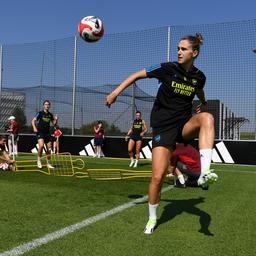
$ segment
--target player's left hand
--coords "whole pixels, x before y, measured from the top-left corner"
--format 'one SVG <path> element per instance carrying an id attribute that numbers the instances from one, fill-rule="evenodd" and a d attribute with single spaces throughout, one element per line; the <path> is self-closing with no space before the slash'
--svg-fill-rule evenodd
<path id="1" fill-rule="evenodd" d="M 207 103 L 205 104 L 201 104 L 203 103 L 199 104 L 200 105 L 196 106 L 196 112 L 197 114 L 203 112 L 204 112 L 207 107 Z"/>
<path id="2" fill-rule="evenodd" d="M 111 105 L 116 101 L 117 97 L 117 95 L 113 92 L 107 96 L 106 99 L 106 106 L 108 106 L 110 108 Z"/>

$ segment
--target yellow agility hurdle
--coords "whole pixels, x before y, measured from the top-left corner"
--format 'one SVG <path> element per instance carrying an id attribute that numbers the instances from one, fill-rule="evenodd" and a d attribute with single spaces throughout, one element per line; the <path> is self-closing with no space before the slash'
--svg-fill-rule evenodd
<path id="1" fill-rule="evenodd" d="M 87 168 L 86 173 L 87 174 L 78 172 L 75 174 L 77 178 L 88 178 L 94 180 L 118 180 L 129 179 L 140 178 L 151 177 L 151 171 L 144 170 L 141 171 L 121 169 L 88 169 Z"/>
<path id="2" fill-rule="evenodd" d="M 87 169 L 84 160 L 80 158 L 73 159 L 71 153 L 65 152 L 67 153 L 54 154 L 47 156 L 46 155 L 41 158 L 43 168 L 39 169 L 37 166 L 37 156 L 33 154 L 28 154 L 24 155 L 31 159 L 24 160 L 20 160 L 16 161 L 16 172 L 40 172 L 47 175 L 60 176 L 74 176 L 78 178 L 86 178 L 94 180 L 118 180 L 140 178 L 151 177 L 151 171 L 147 170 L 138 170 L 116 169 Z M 47 164 L 49 160 L 53 168 L 48 168 Z"/>
<path id="3" fill-rule="evenodd" d="M 64 153 L 48 155 L 50 156 L 44 156 L 41 158 L 42 166 L 43 168 L 39 169 L 37 166 L 37 157 L 33 155 L 32 156 L 36 158 L 34 159 L 22 160 L 17 160 L 15 164 L 16 170 L 16 172 L 39 172 L 43 173 L 47 175 L 62 176 L 74 176 L 76 172 L 76 170 L 82 170 L 85 168 L 85 164 L 83 159 L 79 158 L 73 160 L 71 154 L 67 152 Z M 49 160 L 51 164 L 54 168 L 48 168 L 47 164 L 48 162 Z"/>

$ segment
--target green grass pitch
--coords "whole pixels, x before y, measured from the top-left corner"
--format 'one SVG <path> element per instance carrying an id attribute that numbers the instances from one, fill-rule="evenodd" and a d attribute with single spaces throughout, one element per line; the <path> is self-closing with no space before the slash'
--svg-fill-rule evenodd
<path id="1" fill-rule="evenodd" d="M 169 255 L 191 256 L 212 255 L 240 255 L 244 256 L 255 255 L 256 249 L 255 239 L 256 235 L 256 167 L 229 165 L 215 165 L 214 168 L 219 176 L 219 181 L 210 187 L 209 191 L 204 191 L 198 188 L 191 188 L 183 189 L 173 188 L 162 194 L 162 198 L 158 212 L 158 227 L 152 235 L 143 235 L 143 229 L 148 217 L 148 211 L 147 202 L 141 203 L 90 225 L 66 236 L 29 251 L 22 255 L 45 255 L 65 255 L 69 256 L 84 255 L 152 256 Z M 69 177 L 62 177 L 48 176 L 41 173 L 30 173 L 0 172 L 0 254 L 18 246 L 50 233 L 79 222 L 145 195 L 147 194 L 149 178 L 112 181 L 99 181 Z M 128 168 L 129 160 L 84 158 L 88 168 Z M 138 169 L 145 170 L 151 170 L 151 161 L 142 160 Z M 163 186 L 170 186 L 170 181 L 166 179 Z"/>

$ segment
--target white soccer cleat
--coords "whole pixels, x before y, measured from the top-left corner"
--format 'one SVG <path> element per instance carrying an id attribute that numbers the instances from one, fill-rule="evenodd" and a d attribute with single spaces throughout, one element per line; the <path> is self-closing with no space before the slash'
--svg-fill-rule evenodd
<path id="1" fill-rule="evenodd" d="M 131 160 L 129 167 L 132 167 L 135 162 L 134 158 L 133 160 Z"/>
<path id="2" fill-rule="evenodd" d="M 37 167 L 40 169 L 42 169 L 42 165 L 41 161 L 37 161 Z"/>
<path id="3" fill-rule="evenodd" d="M 212 172 L 210 172 L 210 171 L 206 173 L 199 177 L 198 181 L 198 185 L 200 186 L 204 186 L 203 187 L 210 184 L 215 183 L 218 179 L 218 175 L 216 173 Z"/>
<path id="4" fill-rule="evenodd" d="M 136 168 L 138 164 L 138 160 L 137 162 L 136 160 L 133 167 Z"/>
<path id="5" fill-rule="evenodd" d="M 144 229 L 144 234 L 152 234 L 157 224 L 157 223 L 156 219 L 149 219 L 147 223 L 145 228 Z"/>
<path id="6" fill-rule="evenodd" d="M 47 167 L 49 169 L 54 169 L 54 167 L 50 164 L 48 162 Z"/>

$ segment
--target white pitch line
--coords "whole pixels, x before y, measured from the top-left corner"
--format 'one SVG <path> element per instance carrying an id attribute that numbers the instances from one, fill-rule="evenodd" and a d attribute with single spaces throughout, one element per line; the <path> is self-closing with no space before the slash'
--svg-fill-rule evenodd
<path id="1" fill-rule="evenodd" d="M 96 222 L 104 219 L 117 213 L 121 212 L 126 209 L 134 206 L 139 203 L 141 203 L 145 201 L 147 201 L 148 197 L 147 195 L 140 198 L 124 204 L 112 209 L 99 214 L 84 220 L 78 223 L 68 226 L 64 228 L 48 234 L 42 237 L 23 244 L 0 254 L 0 256 L 12 256 L 21 255 L 31 250 L 41 246 L 42 245 L 46 244 L 52 241 L 63 237 L 74 232 L 92 224 Z M 173 186 L 168 186 L 162 189 L 162 193 L 166 192 L 173 188 Z"/>

